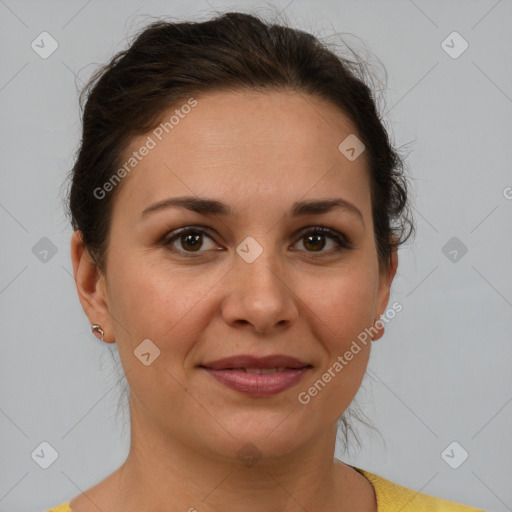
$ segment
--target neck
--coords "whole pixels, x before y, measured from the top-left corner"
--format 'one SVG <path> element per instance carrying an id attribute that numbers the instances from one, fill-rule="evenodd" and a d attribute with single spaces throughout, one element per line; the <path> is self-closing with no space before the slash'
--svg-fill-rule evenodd
<path id="1" fill-rule="evenodd" d="M 305 512 L 336 512 L 355 511 L 362 492 L 354 492 L 354 488 L 361 490 L 361 475 L 348 466 L 334 459 L 334 452 L 337 429 L 335 425 L 314 440 L 290 453 L 276 457 L 263 456 L 257 461 L 224 458 L 216 454 L 206 454 L 204 449 L 198 445 L 177 442 L 146 420 L 142 414 L 132 411 L 130 452 L 125 462 L 116 472 L 116 494 L 122 501 L 118 509 L 127 512 L 146 510 L 155 510 L 201 512 L 228 512 L 242 509 L 246 512 L 280 512 L 284 510 Z"/>

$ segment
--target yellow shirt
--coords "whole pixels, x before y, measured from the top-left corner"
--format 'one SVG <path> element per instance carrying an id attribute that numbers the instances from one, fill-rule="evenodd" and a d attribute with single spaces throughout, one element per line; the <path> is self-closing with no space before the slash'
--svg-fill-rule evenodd
<path id="1" fill-rule="evenodd" d="M 377 499 L 377 512 L 485 512 L 484 510 L 474 508 L 424 494 L 396 484 L 380 476 L 355 467 L 351 466 L 368 479 L 373 485 Z M 46 511 L 47 512 L 72 512 L 68 502 Z"/>

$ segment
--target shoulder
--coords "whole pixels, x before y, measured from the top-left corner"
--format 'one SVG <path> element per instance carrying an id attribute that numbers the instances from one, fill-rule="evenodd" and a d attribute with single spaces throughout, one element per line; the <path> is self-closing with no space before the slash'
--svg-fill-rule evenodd
<path id="1" fill-rule="evenodd" d="M 353 466 L 352 467 L 368 479 L 374 487 L 377 501 L 378 512 L 392 512 L 399 510 L 402 512 L 485 512 L 485 511 L 439 498 L 433 497 L 396 484 L 380 476 Z"/>
<path id="2" fill-rule="evenodd" d="M 396 484 L 380 476 L 353 466 L 352 467 L 370 481 L 374 488 L 377 499 L 378 512 L 395 512 L 398 506 L 401 512 L 485 512 L 485 511 L 439 498 L 433 497 Z M 72 512 L 68 502 L 48 510 L 45 512 Z"/>
<path id="3" fill-rule="evenodd" d="M 72 512 L 70 507 L 69 504 L 70 503 L 65 503 L 50 509 L 44 512 Z"/>

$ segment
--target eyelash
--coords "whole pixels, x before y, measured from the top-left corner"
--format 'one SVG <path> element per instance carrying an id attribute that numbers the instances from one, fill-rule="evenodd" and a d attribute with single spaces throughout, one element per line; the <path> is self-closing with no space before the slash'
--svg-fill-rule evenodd
<path id="1" fill-rule="evenodd" d="M 344 250 L 352 250 L 353 247 L 350 241 L 343 235 L 335 230 L 322 226 L 315 226 L 303 229 L 300 233 L 297 242 L 304 238 L 307 234 L 318 234 L 325 235 L 336 243 L 337 246 L 329 251 L 320 251 L 316 257 L 328 256 L 339 253 Z M 200 251 L 194 252 L 177 249 L 171 244 L 181 236 L 192 233 L 204 235 L 213 240 L 209 232 L 199 227 L 190 226 L 172 233 L 162 239 L 161 244 L 171 251 L 187 257 L 198 257 L 200 253 L 206 251 Z M 311 254 L 315 254 L 315 251 L 305 251 Z"/>

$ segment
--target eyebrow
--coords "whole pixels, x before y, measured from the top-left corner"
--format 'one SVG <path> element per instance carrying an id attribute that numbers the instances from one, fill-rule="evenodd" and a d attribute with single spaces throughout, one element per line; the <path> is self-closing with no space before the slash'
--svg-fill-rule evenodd
<path id="1" fill-rule="evenodd" d="M 151 213 L 173 207 L 181 207 L 200 214 L 207 215 L 229 216 L 233 215 L 231 208 L 226 204 L 214 199 L 199 198 L 192 196 L 183 196 L 164 199 L 148 206 L 141 212 L 141 217 L 144 217 Z M 292 217 L 296 217 L 314 214 L 321 214 L 326 213 L 336 208 L 344 210 L 355 215 L 361 222 L 364 227 L 364 219 L 362 213 L 356 206 L 344 199 L 340 198 L 333 198 L 333 199 L 302 201 L 293 203 L 290 213 Z"/>

